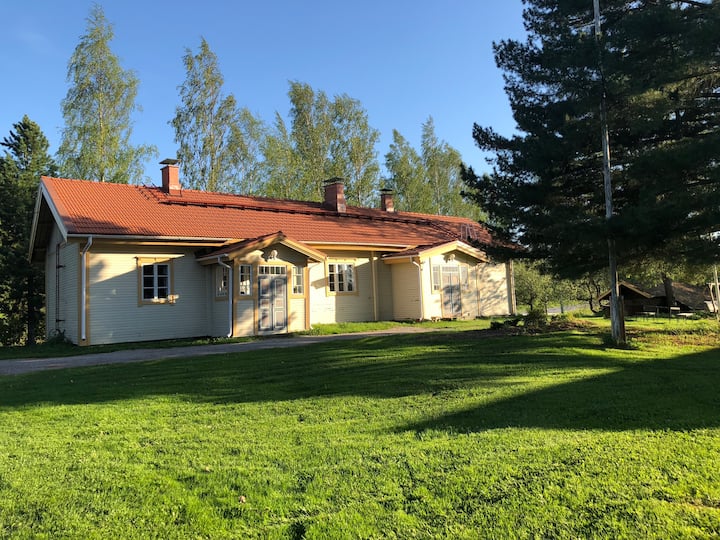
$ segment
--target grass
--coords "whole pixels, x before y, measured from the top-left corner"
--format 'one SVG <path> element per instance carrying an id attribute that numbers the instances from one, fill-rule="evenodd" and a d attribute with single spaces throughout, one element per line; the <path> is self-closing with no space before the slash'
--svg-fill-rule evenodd
<path id="1" fill-rule="evenodd" d="M 24 346 L 0 346 L 0 361 L 9 359 L 62 357 L 109 352 L 142 348 L 167 348 L 226 343 L 246 342 L 263 338 L 255 336 L 234 338 L 203 337 L 184 339 L 127 343 L 81 347 L 62 340 L 53 340 L 30 347 Z M 470 329 L 477 329 L 488 328 L 490 324 L 490 319 L 480 319 L 461 321 L 427 321 L 418 323 L 412 322 L 383 321 L 377 322 L 357 322 L 315 325 L 312 330 L 297 333 L 307 335 L 325 335 L 379 331 L 400 327 L 413 327 L 442 329 L 458 331 Z"/>
<path id="2" fill-rule="evenodd" d="M 226 343 L 248 342 L 256 338 L 250 337 L 231 338 L 203 337 L 195 338 L 127 343 L 123 343 L 104 345 L 96 345 L 81 347 L 65 341 L 57 340 L 51 340 L 47 342 L 30 346 L 0 346 L 0 361 L 13 359 L 66 357 L 79 355 L 101 353 L 125 350 L 131 350 L 143 348 L 167 348 Z"/>
<path id="3" fill-rule="evenodd" d="M 616 538 L 707 538 L 720 536 L 720 343 L 717 327 L 698 322 L 639 321 L 628 325 L 634 345 L 630 350 L 606 349 L 600 326 L 542 334 L 499 337 L 477 330 L 365 338 L 302 348 L 39 373 L 0 379 L 0 538 Z"/>

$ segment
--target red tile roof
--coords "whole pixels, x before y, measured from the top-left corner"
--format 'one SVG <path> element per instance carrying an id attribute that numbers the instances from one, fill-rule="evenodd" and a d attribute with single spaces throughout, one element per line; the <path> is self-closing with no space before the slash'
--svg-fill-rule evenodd
<path id="1" fill-rule="evenodd" d="M 282 230 L 289 238 L 309 244 L 331 243 L 394 246 L 404 248 L 470 238 L 488 243 L 492 240 L 486 229 L 471 219 L 402 212 L 393 212 L 348 206 L 346 213 L 337 213 L 318 203 L 183 190 L 180 195 L 168 195 L 161 188 L 42 177 L 42 183 L 68 234 L 195 239 L 238 240 L 256 238 Z"/>

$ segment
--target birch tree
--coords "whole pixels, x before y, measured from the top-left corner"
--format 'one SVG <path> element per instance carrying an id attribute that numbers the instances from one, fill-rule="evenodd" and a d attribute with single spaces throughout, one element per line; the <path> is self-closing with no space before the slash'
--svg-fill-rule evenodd
<path id="1" fill-rule="evenodd" d="M 121 67 L 119 60 L 109 48 L 114 35 L 112 26 L 107 20 L 101 7 L 96 4 L 91 10 L 87 23 L 86 33 L 82 36 L 69 61 L 67 78 L 70 86 L 61 106 L 65 123 L 57 156 L 62 175 L 70 177 L 120 183 L 139 182 L 143 179 L 144 161 L 157 156 L 155 146 L 130 144 L 133 126 L 131 119 L 132 114 L 141 109 L 135 102 L 139 82 L 134 73 Z"/>
<path id="2" fill-rule="evenodd" d="M 177 156 L 180 161 L 182 184 L 187 187 L 199 190 L 255 194 L 261 191 L 259 164 L 258 158 L 265 127 L 247 108 L 240 108 L 233 94 L 223 95 L 224 79 L 219 68 L 218 59 L 206 40 L 202 38 L 197 54 L 187 48 L 183 61 L 186 71 L 186 80 L 179 86 L 180 100 L 175 116 L 170 122 L 175 132 L 175 142 L 179 145 Z"/>

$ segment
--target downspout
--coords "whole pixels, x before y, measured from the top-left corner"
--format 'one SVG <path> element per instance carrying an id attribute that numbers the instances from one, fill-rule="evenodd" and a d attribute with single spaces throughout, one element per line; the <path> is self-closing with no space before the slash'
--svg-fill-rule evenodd
<path id="1" fill-rule="evenodd" d="M 414 259 L 412 259 L 412 263 L 418 268 L 418 281 L 419 289 L 420 311 L 420 321 L 425 320 L 424 303 L 424 294 L 422 280 L 422 269 L 421 264 Z"/>
<path id="2" fill-rule="evenodd" d="M 373 296 L 373 313 L 374 321 L 379 321 L 378 312 L 378 290 L 377 283 L 376 266 L 377 258 L 375 252 L 371 250 L 371 268 Z"/>
<path id="3" fill-rule="evenodd" d="M 229 326 L 228 333 L 226 337 L 231 338 L 233 335 L 234 326 L 233 321 L 233 270 L 231 266 L 221 261 L 222 256 L 218 256 L 217 259 L 218 264 L 223 267 L 228 269 L 228 314 Z"/>
<path id="4" fill-rule="evenodd" d="M 82 250 L 81 255 L 81 341 L 86 341 L 87 337 L 86 327 L 87 311 L 87 294 L 86 290 L 87 284 L 87 267 L 86 256 L 93 243 L 93 237 L 89 236 L 86 244 Z"/>

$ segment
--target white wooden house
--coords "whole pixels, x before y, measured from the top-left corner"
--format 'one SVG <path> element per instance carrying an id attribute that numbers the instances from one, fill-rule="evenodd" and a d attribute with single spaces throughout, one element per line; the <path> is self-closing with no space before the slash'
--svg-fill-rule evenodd
<path id="1" fill-rule="evenodd" d="M 33 224 L 30 259 L 44 264 L 46 272 L 46 311 L 48 336 L 60 331 L 72 342 L 83 345 L 204 336 L 238 336 L 294 332 L 309 329 L 313 324 L 354 321 L 466 318 L 515 313 L 511 264 L 490 261 L 477 245 L 493 242 L 487 230 L 470 219 L 394 211 L 391 193 L 383 192 L 379 210 L 347 206 L 340 180 L 326 181 L 324 203 L 305 202 L 182 190 L 176 165 L 164 166 L 160 188 L 42 177 Z"/>

